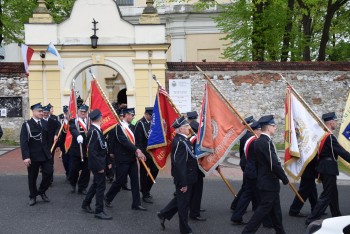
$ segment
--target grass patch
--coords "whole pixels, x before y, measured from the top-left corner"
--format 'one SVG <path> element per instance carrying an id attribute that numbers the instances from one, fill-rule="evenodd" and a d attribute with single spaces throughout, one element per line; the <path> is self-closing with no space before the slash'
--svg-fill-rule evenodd
<path id="1" fill-rule="evenodd" d="M 338 165 L 339 171 L 340 171 L 350 176 L 350 169 L 342 163 L 338 161 Z"/>
<path id="2" fill-rule="evenodd" d="M 5 145 L 5 147 L 10 146 L 18 146 L 20 145 L 19 142 L 17 142 L 13 140 L 1 140 L 0 143 L 0 145 L 4 147 Z"/>

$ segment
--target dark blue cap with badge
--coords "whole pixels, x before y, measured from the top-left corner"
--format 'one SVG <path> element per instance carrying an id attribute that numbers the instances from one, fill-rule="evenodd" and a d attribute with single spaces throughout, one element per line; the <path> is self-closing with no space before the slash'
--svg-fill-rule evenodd
<path id="1" fill-rule="evenodd" d="M 86 111 L 84 112 L 88 111 L 89 108 L 90 107 L 84 104 L 82 104 L 79 108 L 80 111 Z"/>
<path id="2" fill-rule="evenodd" d="M 53 107 L 50 102 L 47 106 L 50 110 L 51 108 L 52 107 Z"/>
<path id="3" fill-rule="evenodd" d="M 255 121 L 253 116 L 248 116 L 250 117 L 246 117 L 245 120 L 246 123 L 249 124 L 253 123 Z"/>
<path id="4" fill-rule="evenodd" d="M 268 125 L 273 125 L 273 126 L 275 125 L 274 116 L 272 115 L 267 115 L 262 117 L 261 117 L 258 122 L 259 122 L 261 126 Z"/>
<path id="5" fill-rule="evenodd" d="M 151 107 L 145 107 L 145 113 L 149 113 L 147 114 L 152 115 L 153 113 L 153 109 L 155 108 Z"/>
<path id="6" fill-rule="evenodd" d="M 68 113 L 68 106 L 66 105 L 63 106 L 63 111 L 64 113 Z"/>
<path id="7" fill-rule="evenodd" d="M 31 106 L 30 109 L 33 110 L 42 110 L 42 106 L 40 102 L 38 103 L 37 103 Z"/>
<path id="8" fill-rule="evenodd" d="M 337 120 L 337 116 L 336 116 L 335 112 L 328 112 L 330 113 L 323 114 L 322 117 L 323 121 L 326 122 L 332 120 Z"/>
<path id="9" fill-rule="evenodd" d="M 173 122 L 172 127 L 175 128 L 175 129 L 185 125 L 188 125 L 188 121 L 186 120 L 184 116 L 182 116 L 178 118 Z"/>
<path id="10" fill-rule="evenodd" d="M 51 107 L 47 105 L 48 106 L 43 106 L 42 109 L 43 107 L 43 112 L 50 112 Z"/>
<path id="11" fill-rule="evenodd" d="M 190 124 L 190 126 L 195 133 L 198 133 L 199 123 L 196 121 L 192 121 Z"/>
<path id="12" fill-rule="evenodd" d="M 187 112 L 187 118 L 190 119 L 197 119 L 198 117 L 198 113 L 195 111 L 191 111 L 193 112 Z"/>
<path id="13" fill-rule="evenodd" d="M 125 108 L 121 109 L 121 114 L 124 115 L 128 113 L 134 115 L 135 115 L 135 108 Z"/>
<path id="14" fill-rule="evenodd" d="M 88 115 L 91 120 L 93 121 L 98 119 L 103 116 L 102 115 L 102 114 L 99 109 L 97 109 L 93 110 L 93 111 L 88 114 L 90 115 Z"/>
<path id="15" fill-rule="evenodd" d="M 250 126 L 253 130 L 260 129 L 261 129 L 261 126 L 259 121 L 254 121 Z"/>

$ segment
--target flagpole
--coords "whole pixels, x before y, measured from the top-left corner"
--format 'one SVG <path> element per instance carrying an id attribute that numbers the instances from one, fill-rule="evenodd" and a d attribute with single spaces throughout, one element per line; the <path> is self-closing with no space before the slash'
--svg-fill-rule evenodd
<path id="1" fill-rule="evenodd" d="M 284 82 L 288 85 L 299 100 L 304 104 L 306 108 L 310 113 L 317 121 L 323 127 L 325 131 L 330 132 L 331 132 L 325 124 L 316 114 L 306 102 L 294 88 L 284 77 L 283 75 L 279 73 L 279 74 Z"/>
<path id="2" fill-rule="evenodd" d="M 120 124 L 121 122 L 118 115 L 116 113 L 114 109 L 106 95 L 100 85 L 95 76 L 92 72 L 90 68 L 89 71 L 93 78 L 95 80 L 98 87 L 103 96 L 107 102 L 107 103 L 112 111 L 112 112 Z M 150 170 L 142 159 L 139 159 L 139 160 L 145 169 L 148 175 L 151 179 L 153 183 L 156 183 L 154 178 L 150 171 Z M 128 134 L 127 137 L 129 138 Z M 91 97 L 90 100 L 91 102 Z M 90 89 L 91 91 L 91 88 Z"/>
<path id="3" fill-rule="evenodd" d="M 218 165 L 217 171 L 221 177 L 222 179 L 225 183 L 231 192 L 236 198 L 237 196 L 237 194 L 236 193 L 231 186 L 227 180 L 223 175 L 220 168 L 219 167 Z"/>
<path id="4" fill-rule="evenodd" d="M 78 117 L 78 113 L 76 100 L 75 95 L 75 79 L 73 79 L 72 84 L 72 90 L 74 94 L 74 98 L 73 99 L 75 100 L 73 100 L 75 103 L 76 110 L 75 110 L 76 112 L 76 117 L 75 115 L 76 120 Z M 81 158 L 81 162 L 84 162 L 83 153 L 82 147 L 82 143 L 79 143 L 80 154 Z M 79 130 L 78 121 L 75 121 L 76 125 L 75 123 L 77 129 Z"/>
<path id="5" fill-rule="evenodd" d="M 62 124 L 57 136 L 57 138 L 54 142 L 54 143 L 51 148 L 50 152 L 52 153 L 53 150 L 58 140 L 58 138 L 60 135 L 63 128 L 64 124 Z"/>
<path id="6" fill-rule="evenodd" d="M 250 126 L 245 120 L 239 113 L 226 98 L 215 85 L 211 80 L 209 76 L 197 66 L 195 66 L 198 70 L 199 71 L 204 75 L 207 80 L 214 88 L 220 95 L 229 106 L 241 120 L 250 132 L 254 134 L 257 138 L 257 136 L 254 132 Z"/>

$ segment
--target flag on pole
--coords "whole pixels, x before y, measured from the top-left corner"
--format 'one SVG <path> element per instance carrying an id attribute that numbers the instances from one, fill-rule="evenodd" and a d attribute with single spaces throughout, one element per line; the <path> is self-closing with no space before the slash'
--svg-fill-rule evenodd
<path id="1" fill-rule="evenodd" d="M 51 53 L 52 54 L 57 57 L 58 61 L 58 65 L 60 69 L 64 69 L 64 65 L 62 60 L 56 48 L 52 42 L 50 42 L 50 44 L 48 46 L 47 51 Z"/>
<path id="2" fill-rule="evenodd" d="M 294 93 L 292 89 L 289 86 L 286 90 L 285 107 L 285 161 L 284 168 L 289 175 L 296 180 L 300 178 L 304 170 L 308 164 L 315 156 L 319 147 L 319 144 L 326 135 L 327 134 L 323 127 L 307 109 L 297 94 Z"/>
<path id="3" fill-rule="evenodd" d="M 91 90 L 90 105 L 90 109 L 93 110 L 98 109 L 101 111 L 102 115 L 102 119 L 101 128 L 103 132 L 103 134 L 105 134 L 110 130 L 117 125 L 119 121 L 118 120 L 112 107 L 104 95 L 102 90 L 101 90 L 97 80 L 93 79 L 91 82 Z"/>
<path id="4" fill-rule="evenodd" d="M 179 115 L 175 110 L 172 104 L 172 102 L 167 92 L 163 89 L 159 87 L 155 101 L 153 112 L 151 125 L 149 137 L 148 142 L 147 150 L 152 156 L 153 160 L 159 169 L 163 169 L 165 166 L 167 158 L 171 152 L 171 145 L 174 138 L 176 134 L 175 129 L 171 127 L 172 124 Z"/>
<path id="5" fill-rule="evenodd" d="M 32 56 L 34 52 L 34 50 L 26 45 L 25 44 L 21 44 L 21 49 L 23 61 L 25 69 L 27 75 L 29 75 L 29 66 Z"/>
<path id="6" fill-rule="evenodd" d="M 74 88 L 73 90 L 72 88 L 69 103 L 68 112 L 69 110 L 70 119 L 77 118 L 77 106 L 76 101 Z M 68 126 L 66 135 L 65 144 L 65 149 L 67 153 L 71 145 L 72 141 L 72 135 L 70 131 Z M 69 123 L 67 124 L 69 125 Z"/>
<path id="7" fill-rule="evenodd" d="M 201 113 L 202 119 L 200 119 L 200 137 L 196 147 L 209 154 L 198 159 L 201 170 L 206 174 L 211 173 L 226 157 L 235 143 L 246 133 L 246 127 L 242 123 L 240 119 L 232 108 L 228 105 L 226 101 L 215 89 L 209 82 L 206 86 L 205 101 L 201 104 L 206 106 L 202 107 L 205 113 Z"/>
<path id="8" fill-rule="evenodd" d="M 339 144 L 346 150 L 349 152 L 350 150 L 350 92 L 347 100 L 342 118 L 338 139 Z M 346 167 L 350 169 L 350 164 L 340 157 L 339 156 L 339 161 L 346 166 Z"/>

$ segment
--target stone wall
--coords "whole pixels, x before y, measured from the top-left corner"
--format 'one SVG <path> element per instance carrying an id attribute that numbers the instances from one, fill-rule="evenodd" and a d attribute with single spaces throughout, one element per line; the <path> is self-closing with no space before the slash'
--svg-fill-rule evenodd
<path id="1" fill-rule="evenodd" d="M 192 91 L 192 108 L 199 113 L 203 94 L 204 77 L 193 65 L 197 65 L 209 75 L 214 83 L 235 108 L 239 111 L 242 116 L 246 116 L 252 114 L 257 119 L 263 115 L 274 114 L 278 125 L 278 129 L 275 139 L 275 143 L 283 143 L 284 125 L 284 101 L 286 85 L 282 80 L 279 74 L 280 72 L 287 79 L 317 114 L 319 116 L 326 112 L 335 111 L 338 117 L 341 117 L 348 96 L 350 83 L 350 63 L 168 63 L 168 70 L 166 76 L 166 80 L 173 79 L 191 79 Z"/>
<path id="2" fill-rule="evenodd" d="M 28 79 L 24 71 L 23 63 L 0 63 L 0 97 L 22 97 L 22 117 L 0 117 L 0 124 L 4 132 L 3 136 L 1 140 L 6 140 L 19 142 L 20 131 L 22 124 L 24 120 L 29 118 L 29 102 L 28 83 Z"/>

